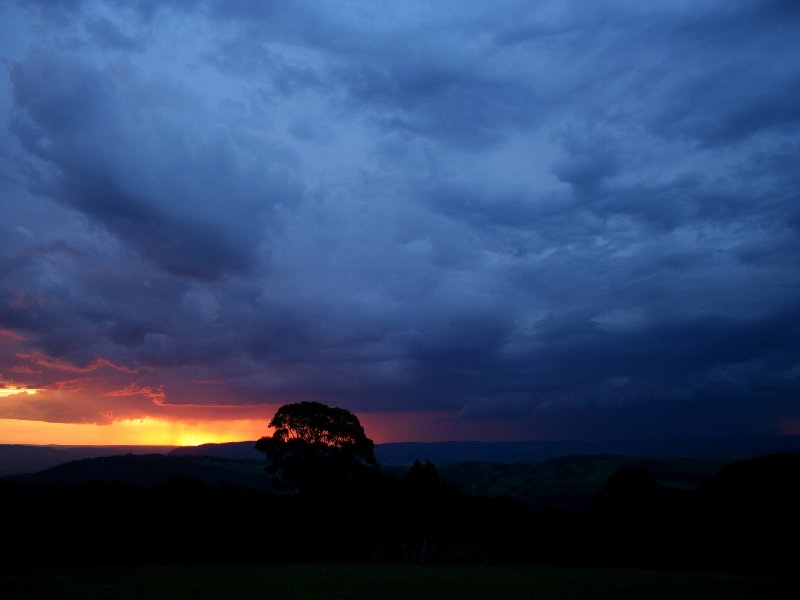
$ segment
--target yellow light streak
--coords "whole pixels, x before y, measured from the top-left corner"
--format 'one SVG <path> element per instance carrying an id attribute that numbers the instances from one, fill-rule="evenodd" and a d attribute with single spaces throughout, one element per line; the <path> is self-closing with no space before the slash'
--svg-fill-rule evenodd
<path id="1" fill-rule="evenodd" d="M 14 395 L 21 394 L 33 395 L 44 390 L 41 388 L 35 388 L 13 387 L 5 386 L 0 388 L 0 398 Z"/>
<path id="2" fill-rule="evenodd" d="M 56 423 L 11 419 L 0 419 L 0 443 L 46 445 L 196 445 L 207 443 L 254 440 L 266 434 L 266 422 L 262 419 L 220 420 L 202 421 L 191 423 L 151 418 L 118 420 L 106 425 L 71 423 Z"/>

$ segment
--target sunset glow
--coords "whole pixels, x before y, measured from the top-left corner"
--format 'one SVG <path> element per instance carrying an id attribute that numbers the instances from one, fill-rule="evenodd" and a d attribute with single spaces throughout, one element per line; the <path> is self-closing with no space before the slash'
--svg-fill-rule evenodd
<path id="1" fill-rule="evenodd" d="M 22 394 L 33 395 L 41 391 L 41 388 L 32 388 L 4 387 L 0 387 L 0 398 L 14 395 L 18 394 Z"/>
<path id="2" fill-rule="evenodd" d="M 32 420 L 0 419 L 0 444 L 75 445 L 159 445 L 192 446 L 207 443 L 218 443 L 249 440 L 255 440 L 270 433 L 268 426 L 269 418 L 258 418 L 203 420 L 188 420 L 146 417 L 141 419 L 120 419 L 104 425 L 81 423 L 56 423 Z M 392 413 L 362 413 L 358 415 L 369 437 L 377 443 L 408 441 L 429 442 L 443 439 L 468 441 L 483 437 L 496 438 L 503 434 L 507 440 L 524 440 L 531 429 L 523 422 L 514 423 L 504 419 L 488 421 L 462 421 L 452 412 L 435 412 L 408 411 Z M 539 432 L 540 437 L 547 437 Z"/>
<path id="3" fill-rule="evenodd" d="M 235 420 L 191 423 L 145 418 L 116 421 L 109 425 L 52 423 L 46 422 L 9 419 L 0 419 L 0 443 L 12 444 L 19 443 L 46 445 L 192 445 L 257 439 L 267 433 L 266 423 L 262 420 Z"/>

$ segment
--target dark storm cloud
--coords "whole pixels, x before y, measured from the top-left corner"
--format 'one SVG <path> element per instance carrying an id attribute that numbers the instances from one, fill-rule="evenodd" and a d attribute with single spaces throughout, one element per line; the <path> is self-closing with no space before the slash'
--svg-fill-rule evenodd
<path id="1" fill-rule="evenodd" d="M 75 208 L 120 236 L 169 273 L 214 279 L 227 272 L 238 273 L 247 271 L 256 259 L 257 226 L 269 227 L 267 214 L 272 206 L 293 200 L 294 189 L 277 174 L 272 182 L 268 178 L 271 168 L 265 152 L 247 146 L 246 140 L 231 140 L 222 132 L 204 132 L 202 122 L 190 122 L 194 135 L 189 139 L 187 130 L 177 129 L 163 117 L 186 118 L 178 114 L 147 114 L 153 108 L 171 101 L 149 97 L 142 103 L 126 98 L 126 94 L 137 94 L 136 86 L 146 84 L 126 81 L 135 74 L 102 71 L 80 63 L 66 60 L 36 49 L 11 68 L 10 74 L 17 111 L 11 126 L 26 149 L 46 164 L 41 175 L 43 192 Z"/>
<path id="2" fill-rule="evenodd" d="M 652 8 L 626 2 L 417 4 L 212 2 L 78 2 L 1 4 L 10 33 L 1 46 L 8 76 L 2 85 L 4 230 L 0 243 L 0 326 L 22 336 L 3 352 L 2 376 L 54 390 L 65 369 L 93 366 L 99 357 L 132 372 L 100 366 L 93 386 L 112 385 L 82 410 L 65 396 L 46 396 L 34 411 L 90 421 L 117 405 L 119 414 L 140 414 L 151 403 L 277 403 L 299 398 L 328 401 L 359 410 L 448 410 L 462 419 L 512 417 L 539 435 L 620 436 L 632 428 L 697 433 L 705 419 L 728 431 L 746 431 L 749 421 L 762 432 L 797 414 L 800 281 L 800 134 L 797 8 L 788 2 L 669 2 Z M 203 392 L 192 381 L 224 382 Z"/>
<path id="3" fill-rule="evenodd" d="M 462 146 L 479 147 L 498 142 L 502 139 L 502 131 L 508 127 L 529 125 L 535 118 L 535 98 L 525 90 L 501 80 L 493 80 L 463 67 L 456 69 L 431 65 L 428 56 L 416 65 L 408 62 L 405 52 L 400 52 L 403 59 L 396 61 L 382 61 L 381 67 L 355 66 L 336 74 L 337 80 L 357 106 L 365 106 L 377 112 L 376 123 L 385 131 L 405 135 L 440 138 L 448 142 Z"/>
<path id="4" fill-rule="evenodd" d="M 106 18 L 99 18 L 86 23 L 86 30 L 91 36 L 95 44 L 101 47 L 112 49 L 127 51 L 135 51 L 144 49 L 144 40 L 135 38 L 126 34 L 113 22 Z"/>

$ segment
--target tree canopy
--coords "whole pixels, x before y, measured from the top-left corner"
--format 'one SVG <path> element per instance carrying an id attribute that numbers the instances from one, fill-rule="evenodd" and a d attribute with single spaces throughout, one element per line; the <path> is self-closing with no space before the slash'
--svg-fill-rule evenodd
<path id="1" fill-rule="evenodd" d="M 281 483 L 299 491 L 335 486 L 339 482 L 353 478 L 377 466 L 374 454 L 374 444 L 366 435 L 357 417 L 345 409 L 332 407 L 316 402 L 302 402 L 281 406 L 269 424 L 274 430 L 273 435 L 262 437 L 256 444 L 256 449 L 265 453 L 270 461 L 268 471 L 276 476 L 276 483 Z"/>

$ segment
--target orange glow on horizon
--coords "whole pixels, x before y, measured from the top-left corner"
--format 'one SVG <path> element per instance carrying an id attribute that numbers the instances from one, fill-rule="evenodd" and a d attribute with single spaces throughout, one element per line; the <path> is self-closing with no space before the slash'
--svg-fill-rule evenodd
<path id="1" fill-rule="evenodd" d="M 39 392 L 43 391 L 43 389 L 39 388 L 13 387 L 9 386 L 0 387 L 0 398 L 14 395 L 18 394 L 22 394 L 33 395 Z"/>
<path id="2" fill-rule="evenodd" d="M 140 419 L 116 419 L 109 424 L 71 423 L 58 423 L 30 420 L 0 419 L 0 444 L 61 445 L 79 446 L 110 445 L 192 446 L 207 443 L 235 442 L 256 440 L 271 433 L 267 425 L 272 414 L 266 417 L 229 419 L 194 417 L 147 417 Z M 367 436 L 376 443 L 454 441 L 502 439 L 506 441 L 531 439 L 530 428 L 523 426 L 509 432 L 510 420 L 478 421 L 462 421 L 452 412 L 403 411 L 391 413 L 357 413 Z"/>
<path id="3" fill-rule="evenodd" d="M 221 420 L 191 423 L 150 418 L 119 420 L 108 425 L 56 423 L 10 419 L 0 419 L 0 444 L 62 445 L 140 445 L 179 446 L 238 441 L 254 440 L 266 434 L 266 424 L 263 419 Z"/>
<path id="4" fill-rule="evenodd" d="M 119 419 L 107 424 L 99 425 L 87 423 L 57 423 L 41 421 L 10 419 L 0 419 L 0 444 L 63 445 L 143 445 L 166 446 L 191 446 L 203 444 L 255 440 L 270 433 L 267 425 L 269 418 L 254 418 L 219 420 L 208 420 L 194 419 L 190 422 L 170 419 L 146 417 L 141 419 Z M 420 413 L 370 413 L 359 416 L 367 435 L 377 443 L 424 439 L 435 440 L 436 427 L 422 426 L 426 419 L 420 419 Z"/>

